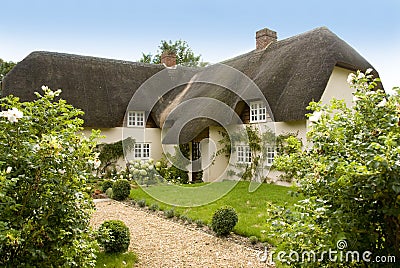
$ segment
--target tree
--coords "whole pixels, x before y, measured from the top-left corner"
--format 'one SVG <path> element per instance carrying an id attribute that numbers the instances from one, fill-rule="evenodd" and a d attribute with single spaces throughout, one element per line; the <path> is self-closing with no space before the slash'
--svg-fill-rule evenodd
<path id="1" fill-rule="evenodd" d="M 275 164 L 278 169 L 289 172 L 299 186 L 298 192 L 304 195 L 305 199 L 298 203 L 295 210 L 284 208 L 273 208 L 269 210 L 272 229 L 276 237 L 282 241 L 277 250 L 296 251 L 300 254 L 305 251 L 313 250 L 319 253 L 330 250 L 346 252 L 356 251 L 361 255 L 365 252 L 373 252 L 367 258 L 372 262 L 376 256 L 395 256 L 396 260 L 400 260 L 400 129 L 399 125 L 400 105 L 399 88 L 395 89 L 396 94 L 390 96 L 377 87 L 379 80 L 372 77 L 370 68 L 365 73 L 359 72 L 350 75 L 348 80 L 356 91 L 354 95 L 354 106 L 350 108 L 345 105 L 344 101 L 334 100 L 328 105 L 312 102 L 309 107 L 314 113 L 309 118 L 312 123 L 311 128 L 307 135 L 312 145 L 303 151 L 299 146 L 291 146 L 299 150 L 287 155 L 282 155 L 277 158 Z M 368 260 L 360 258 L 360 262 L 352 263 L 337 259 L 335 265 L 339 266 L 368 265 Z M 323 260 L 328 267 L 335 266 L 332 262 L 327 257 Z M 300 266 L 305 264 L 292 262 L 293 266 Z M 307 264 L 321 267 L 321 263 Z M 288 142 L 293 145 L 296 141 L 292 140 Z"/>
<path id="2" fill-rule="evenodd" d="M 18 98 L 10 95 L 0 100 L 0 166 L 0 267 L 83 267 L 94 266 L 95 252 L 97 245 L 91 234 L 89 226 L 90 216 L 94 206 L 85 186 L 86 179 L 90 176 L 93 168 L 100 164 L 92 150 L 96 147 L 97 131 L 89 139 L 78 133 L 82 130 L 83 120 L 79 118 L 84 112 L 74 108 L 61 99 L 55 100 L 61 91 L 53 91 L 43 86 L 44 96 L 37 94 L 37 100 L 30 102 L 20 102 Z"/>
<path id="3" fill-rule="evenodd" d="M 11 61 L 7 62 L 0 58 L 0 82 L 2 81 L 5 76 L 5 75 L 17 64 Z"/>
<path id="4" fill-rule="evenodd" d="M 0 97 L 1 95 L 1 85 L 2 81 L 5 76 L 5 75 L 17 64 L 11 61 L 7 62 L 0 58 Z"/>
<path id="5" fill-rule="evenodd" d="M 166 40 L 162 40 L 158 48 L 157 54 L 153 55 L 150 53 L 146 54 L 142 52 L 142 58 L 138 61 L 146 63 L 161 64 L 161 56 L 163 52 L 173 52 L 176 56 L 177 65 L 181 65 L 193 67 L 198 66 L 202 67 L 207 65 L 208 63 L 200 61 L 202 55 L 195 55 L 190 47 L 186 41 L 178 40 L 174 42 L 170 40 L 167 42 Z"/>

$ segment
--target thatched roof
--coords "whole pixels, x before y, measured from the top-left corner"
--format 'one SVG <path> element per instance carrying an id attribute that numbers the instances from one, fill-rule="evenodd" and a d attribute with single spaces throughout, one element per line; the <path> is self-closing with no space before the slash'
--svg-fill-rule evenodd
<path id="1" fill-rule="evenodd" d="M 75 106 L 85 111 L 85 125 L 91 127 L 111 127 L 122 126 L 125 112 L 132 96 L 145 81 L 165 68 L 161 65 L 154 65 L 48 52 L 33 52 L 17 65 L 3 80 L 3 95 L 14 94 L 24 100 L 34 99 L 33 91 L 38 91 L 43 84 L 53 89 L 63 89 L 62 97 Z M 326 28 L 322 27 L 299 35 L 272 43 L 265 50 L 255 50 L 224 62 L 223 63 L 236 69 L 248 76 L 259 88 L 269 104 L 274 121 L 291 121 L 304 119 L 309 102 L 313 100 L 317 101 L 321 98 L 334 67 L 338 66 L 354 70 L 365 70 L 372 67 L 358 52 Z M 170 143 L 179 134 L 181 143 L 192 139 L 205 128 L 221 119 L 224 123 L 235 122 L 235 115 L 227 113 L 222 116 L 216 115 L 221 112 L 216 103 L 201 102 L 196 105 L 188 105 L 173 112 L 173 109 L 194 98 L 205 97 L 220 101 L 235 110 L 242 98 L 228 90 L 226 86 L 218 86 L 205 83 L 192 83 L 181 85 L 164 95 L 163 88 L 157 95 L 157 89 L 142 92 L 142 99 L 157 100 L 151 111 L 152 118 L 159 127 L 168 122 L 165 127 L 172 130 L 164 141 Z M 205 69 L 179 67 L 168 71 L 167 76 L 172 81 L 165 83 L 173 85 L 173 81 L 182 76 L 189 82 L 187 78 L 201 76 Z M 244 90 L 239 95 L 246 94 L 249 84 L 242 81 L 230 81 Z M 226 79 L 223 74 L 214 72 L 215 76 L 222 80 Z M 218 120 L 208 120 L 212 114 Z M 203 117 L 192 120 L 193 116 Z M 246 96 L 249 101 L 254 96 Z M 183 127 L 183 131 L 177 131 Z M 189 122 L 186 126 L 181 125 Z"/>
<path id="2" fill-rule="evenodd" d="M 41 93 L 40 86 L 45 85 L 54 90 L 62 89 L 61 97 L 76 107 L 84 111 L 85 126 L 100 128 L 106 128 L 122 126 L 126 108 L 132 96 L 138 87 L 149 78 L 164 68 L 163 66 L 84 56 L 59 53 L 38 51 L 30 54 L 13 68 L 7 75 L 3 81 L 3 96 L 11 94 L 20 97 L 22 101 L 34 100 L 34 91 Z"/>
<path id="3" fill-rule="evenodd" d="M 225 61 L 224 63 L 233 67 L 244 73 L 254 81 L 263 92 L 271 108 L 276 122 L 302 120 L 308 112 L 306 108 L 312 100 L 319 101 L 325 89 L 330 76 L 335 66 L 343 67 L 354 71 L 359 70 L 364 71 L 373 66 L 365 59 L 353 48 L 325 27 L 321 27 L 305 33 L 270 44 L 265 50 L 257 51 L 253 51 L 230 60 Z M 378 76 L 377 72 L 373 73 Z"/>
<path id="4" fill-rule="evenodd" d="M 322 27 L 296 36 L 272 43 L 265 50 L 255 50 L 222 63 L 236 69 L 248 76 L 258 87 L 263 94 L 270 107 L 272 120 L 277 122 L 288 121 L 305 120 L 305 115 L 310 112 L 306 108 L 311 101 L 319 101 L 324 91 L 335 66 L 346 68 L 353 71 L 360 70 L 364 71 L 373 66 L 348 44 L 326 28 Z M 185 110 L 181 109 L 180 113 L 171 114 L 169 119 L 176 123 L 165 137 L 163 142 L 174 143 L 178 134 L 181 143 L 188 142 L 208 126 L 216 124 L 215 120 L 207 120 L 203 118 L 213 118 L 214 113 L 222 113 L 225 122 L 232 122 L 233 118 L 231 114 L 227 114 L 214 103 L 214 105 L 207 105 L 201 104 L 189 107 Z M 246 85 L 242 85 L 241 98 L 226 89 L 214 85 L 200 84 L 193 84 L 177 105 L 194 98 L 207 97 L 221 101 L 234 109 L 242 99 L 246 101 L 251 100 L 252 97 L 242 98 L 248 89 Z M 201 119 L 193 119 L 185 127 L 181 124 L 198 115 L 206 115 Z M 223 72 L 217 70 L 214 75 L 223 77 Z M 378 78 L 378 73 L 374 70 L 374 75 Z"/>

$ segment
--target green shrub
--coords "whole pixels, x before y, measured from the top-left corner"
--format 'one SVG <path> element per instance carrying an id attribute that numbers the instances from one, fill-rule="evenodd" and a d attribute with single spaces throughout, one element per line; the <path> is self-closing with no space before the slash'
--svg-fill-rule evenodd
<path id="1" fill-rule="evenodd" d="M 108 220 L 103 222 L 99 228 L 98 233 L 98 241 L 103 248 L 106 253 L 122 253 L 127 251 L 130 243 L 130 233 L 128 228 L 123 221 L 117 220 Z"/>
<path id="2" fill-rule="evenodd" d="M 235 210 L 231 207 L 226 206 L 226 207 L 219 208 L 213 215 L 212 220 L 212 224 L 211 222 L 212 229 L 217 235 L 222 236 L 228 235 L 231 232 L 238 221 L 238 216 Z"/>
<path id="3" fill-rule="evenodd" d="M 118 179 L 118 180 L 114 182 L 112 187 L 113 193 L 113 199 L 121 201 L 126 199 L 129 197 L 130 193 L 131 186 L 128 180 L 124 179 Z"/>
<path id="4" fill-rule="evenodd" d="M 189 222 L 191 220 L 187 215 L 183 214 L 179 216 L 179 219 L 183 221 L 184 222 Z"/>
<path id="5" fill-rule="evenodd" d="M 144 199 L 139 200 L 137 202 L 138 206 L 143 208 L 144 207 L 146 206 L 146 200 Z"/>
<path id="6" fill-rule="evenodd" d="M 113 198 L 113 192 L 112 188 L 108 188 L 105 193 L 109 198 Z"/>
<path id="7" fill-rule="evenodd" d="M 343 253 L 356 251 L 361 252 L 373 251 L 374 256 L 393 256 L 400 260 L 400 149 L 399 107 L 400 103 L 399 88 L 393 90 L 393 94 L 388 94 L 382 89 L 377 88 L 380 84 L 371 74 L 372 69 L 368 69 L 365 73 L 359 72 L 348 75 L 348 83 L 355 89 L 352 106 L 348 108 L 345 102 L 333 99 L 329 104 L 311 102 L 309 108 L 314 114 L 309 114 L 310 126 L 307 134 L 309 146 L 302 151 L 300 144 L 294 140 L 287 142 L 294 150 L 289 154 L 283 154 L 275 159 L 274 164 L 278 170 L 284 171 L 294 179 L 300 193 L 304 196 L 304 200 L 299 201 L 292 210 L 282 207 L 271 208 L 267 220 L 271 220 L 272 234 L 279 240 L 276 251 L 287 251 L 303 252 L 312 249 L 318 255 L 337 247 L 339 242 L 349 242 Z M 346 266 L 368 267 L 372 264 L 360 259 L 360 263 L 346 264 Z M 319 267 L 333 266 L 332 259 L 324 258 L 325 263 L 318 263 Z M 297 262 L 298 266 L 305 264 Z"/>
<path id="8" fill-rule="evenodd" d="M 99 162 L 92 150 L 96 145 L 96 138 L 99 132 L 94 132 L 89 139 L 81 135 L 83 120 L 79 118 L 84 113 L 58 98 L 60 91 L 54 92 L 43 86 L 43 96 L 36 93 L 37 99 L 31 102 L 20 102 L 18 98 L 9 96 L 0 100 L 0 136 L 0 267 L 81 267 L 94 266 L 94 253 L 98 244 L 91 237 L 89 222 L 93 204 L 86 188 L 87 179 L 91 176 L 93 168 L 98 166 Z"/>
<path id="9" fill-rule="evenodd" d="M 164 216 L 167 218 L 173 218 L 175 216 L 175 212 L 174 209 L 169 209 L 171 210 L 165 210 L 164 212 Z"/>
<path id="10" fill-rule="evenodd" d="M 146 160 L 142 160 L 136 159 L 138 160 L 133 160 L 129 161 L 127 170 L 128 174 L 128 178 L 132 179 L 139 185 L 147 186 L 157 184 L 164 181 L 163 180 L 163 179 L 155 168 L 153 159 Z"/>
<path id="11" fill-rule="evenodd" d="M 249 239 L 250 243 L 253 245 L 257 244 L 259 240 L 258 239 L 256 236 L 250 236 Z"/>
<path id="12" fill-rule="evenodd" d="M 154 204 L 150 205 L 149 210 L 154 211 L 158 211 L 159 209 L 159 205 L 156 203 L 152 203 Z"/>
<path id="13" fill-rule="evenodd" d="M 200 228 L 204 226 L 205 225 L 204 221 L 203 221 L 199 219 L 197 220 L 195 220 L 195 222 L 196 226 Z"/>
<path id="14" fill-rule="evenodd" d="M 110 180 L 104 180 L 101 185 L 102 189 L 103 194 L 104 193 L 110 188 L 112 188 L 113 184 L 114 183 Z"/>

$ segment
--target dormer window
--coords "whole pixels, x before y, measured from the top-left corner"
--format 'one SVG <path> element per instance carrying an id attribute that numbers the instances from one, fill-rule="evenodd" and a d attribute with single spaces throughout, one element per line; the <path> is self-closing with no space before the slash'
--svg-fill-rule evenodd
<path id="1" fill-rule="evenodd" d="M 250 102 L 250 123 L 266 122 L 267 116 L 267 112 L 266 105 L 265 103 L 261 101 L 256 101 L 258 102 Z"/>
<path id="2" fill-rule="evenodd" d="M 130 127 L 143 127 L 144 125 L 144 121 L 145 115 L 143 111 L 130 111 L 128 112 L 127 121 L 127 126 Z"/>

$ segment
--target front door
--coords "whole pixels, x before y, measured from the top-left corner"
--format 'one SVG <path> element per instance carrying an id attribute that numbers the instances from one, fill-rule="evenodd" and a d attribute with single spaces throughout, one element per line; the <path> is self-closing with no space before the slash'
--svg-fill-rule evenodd
<path id="1" fill-rule="evenodd" d="M 200 142 L 192 141 L 192 181 L 195 182 L 201 182 L 202 180 L 203 173 L 202 170 L 201 161 L 201 157 Z"/>

